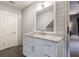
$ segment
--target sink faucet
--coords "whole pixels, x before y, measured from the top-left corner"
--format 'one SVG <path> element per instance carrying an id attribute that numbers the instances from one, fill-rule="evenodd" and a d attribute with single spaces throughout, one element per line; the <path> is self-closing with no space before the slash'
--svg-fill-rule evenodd
<path id="1" fill-rule="evenodd" d="M 42 35 L 45 35 L 45 29 L 42 29 Z"/>

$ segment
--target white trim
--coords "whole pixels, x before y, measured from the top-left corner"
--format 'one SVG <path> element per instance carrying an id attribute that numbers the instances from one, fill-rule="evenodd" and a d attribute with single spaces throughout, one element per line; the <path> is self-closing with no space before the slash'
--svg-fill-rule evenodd
<path id="1" fill-rule="evenodd" d="M 0 51 L 1 49 L 1 9 L 0 11 Z"/>

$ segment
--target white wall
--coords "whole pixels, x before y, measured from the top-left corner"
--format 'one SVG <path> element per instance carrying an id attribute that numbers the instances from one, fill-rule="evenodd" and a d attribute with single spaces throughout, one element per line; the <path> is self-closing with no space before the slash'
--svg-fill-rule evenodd
<path id="1" fill-rule="evenodd" d="M 20 45 L 22 41 L 21 40 L 21 11 L 11 7 L 4 5 L 0 4 L 0 10 L 8 11 L 9 12 L 16 13 L 18 16 L 19 20 L 18 24 L 19 22 L 18 27 L 19 25 L 18 29 L 19 28 L 18 32 L 19 36 L 18 34 L 19 39 L 18 40 L 18 44 Z M 1 42 L 1 41 L 0 40 L 0 42 Z"/>
<path id="2" fill-rule="evenodd" d="M 41 2 L 38 2 L 34 3 L 36 2 L 33 3 L 25 8 L 22 13 L 23 18 L 22 16 L 23 20 L 23 25 L 22 23 L 23 27 L 23 31 L 22 29 L 23 33 L 22 31 L 23 35 L 28 33 L 34 30 L 35 26 L 35 15 L 36 9 L 39 7 L 37 6 L 41 4 Z"/>

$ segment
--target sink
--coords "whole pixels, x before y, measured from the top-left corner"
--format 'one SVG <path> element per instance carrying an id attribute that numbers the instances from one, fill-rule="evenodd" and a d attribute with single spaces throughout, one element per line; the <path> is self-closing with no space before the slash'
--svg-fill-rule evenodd
<path id="1" fill-rule="evenodd" d="M 42 34 L 41 32 L 33 32 L 27 35 L 30 36 L 40 38 L 50 40 L 54 41 L 58 41 L 64 37 L 61 36 L 54 35 L 50 34 L 52 35 L 45 33 L 46 34 Z"/>
<path id="2" fill-rule="evenodd" d="M 33 32 L 35 33 L 31 33 L 30 35 L 35 37 L 39 37 L 50 38 L 59 38 L 61 36 L 58 36 L 50 34 L 45 33 L 43 34 L 40 32 Z"/>

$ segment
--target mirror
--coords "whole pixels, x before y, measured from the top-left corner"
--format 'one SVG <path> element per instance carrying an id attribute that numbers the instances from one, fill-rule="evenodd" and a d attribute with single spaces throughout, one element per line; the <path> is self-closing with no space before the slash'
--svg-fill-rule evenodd
<path id="1" fill-rule="evenodd" d="M 44 7 L 40 10 L 36 12 L 36 31 L 42 31 L 43 30 L 47 32 L 55 32 L 55 18 L 53 5 L 52 5 L 50 6 L 49 6 L 45 8 Z"/>

